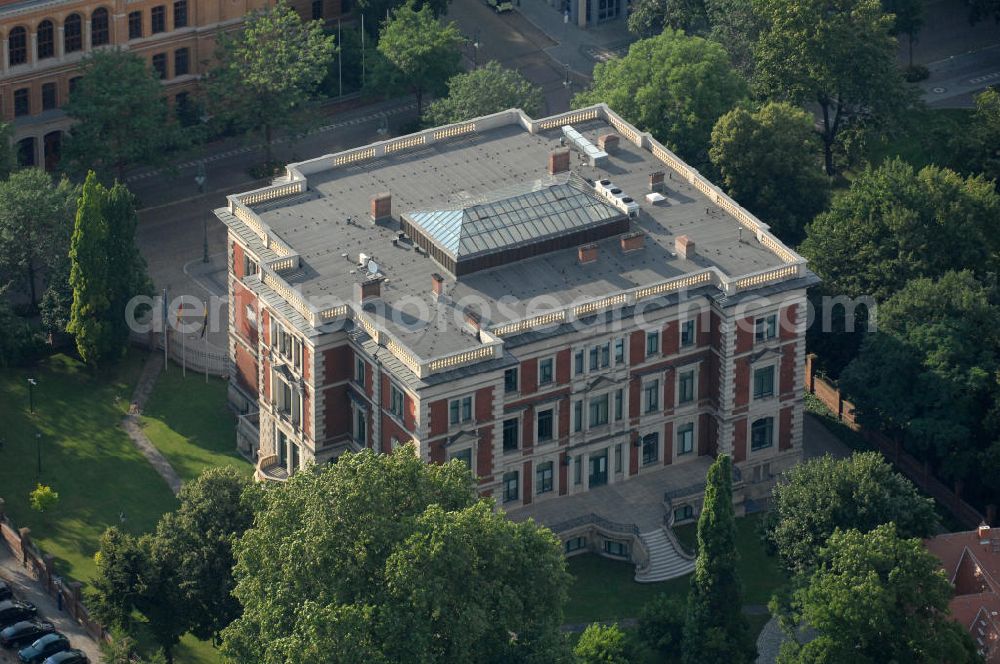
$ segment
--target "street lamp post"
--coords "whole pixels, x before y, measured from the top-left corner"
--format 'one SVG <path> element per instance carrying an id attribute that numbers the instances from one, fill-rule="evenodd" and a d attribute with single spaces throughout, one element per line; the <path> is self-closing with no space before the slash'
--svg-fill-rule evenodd
<path id="1" fill-rule="evenodd" d="M 203 194 L 205 185 L 207 178 L 203 161 L 198 164 L 197 172 L 194 179 L 198 187 L 199 194 Z M 203 263 L 209 263 L 208 252 L 207 223 L 207 217 L 203 217 Z"/>
<path id="2" fill-rule="evenodd" d="M 37 475 L 40 480 L 42 470 L 41 451 L 41 434 L 36 432 L 36 444 L 37 466 Z"/>
<path id="3" fill-rule="evenodd" d="M 29 411 L 32 415 L 34 412 L 33 389 L 37 384 L 36 379 L 32 378 L 27 378 L 29 393 Z"/>
<path id="4" fill-rule="evenodd" d="M 565 75 L 564 82 L 564 87 L 569 91 L 571 84 L 570 75 L 570 71 L 568 63 L 565 63 L 564 66 Z"/>
<path id="5" fill-rule="evenodd" d="M 478 27 L 475 32 L 473 44 L 474 50 L 474 69 L 478 69 L 478 53 L 480 46 L 480 30 Z"/>

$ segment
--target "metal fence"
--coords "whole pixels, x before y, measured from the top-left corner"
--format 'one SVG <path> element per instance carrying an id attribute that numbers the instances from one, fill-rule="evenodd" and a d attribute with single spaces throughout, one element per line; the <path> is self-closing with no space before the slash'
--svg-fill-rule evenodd
<path id="1" fill-rule="evenodd" d="M 174 330 L 167 330 L 167 357 L 184 370 L 227 378 L 230 373 L 230 362 L 227 354 L 211 347 L 198 334 L 184 335 Z M 133 333 L 129 336 L 133 344 L 150 350 L 164 351 L 164 335 L 160 333 Z"/>

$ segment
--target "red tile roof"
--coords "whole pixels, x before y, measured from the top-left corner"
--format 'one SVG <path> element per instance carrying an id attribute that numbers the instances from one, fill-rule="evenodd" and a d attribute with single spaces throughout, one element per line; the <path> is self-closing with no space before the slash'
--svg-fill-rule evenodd
<path id="1" fill-rule="evenodd" d="M 925 541 L 926 548 L 941 561 L 942 567 L 955 588 L 955 596 L 949 604 L 953 619 L 967 629 L 988 664 L 1000 664 L 1000 527 L 940 535 Z"/>

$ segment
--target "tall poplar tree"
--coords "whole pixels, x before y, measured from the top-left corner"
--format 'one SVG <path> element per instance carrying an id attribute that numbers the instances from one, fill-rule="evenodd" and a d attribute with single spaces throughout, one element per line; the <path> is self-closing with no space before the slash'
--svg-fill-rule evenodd
<path id="1" fill-rule="evenodd" d="M 108 275 L 108 254 L 107 250 L 108 228 L 103 209 L 107 190 L 100 183 L 92 170 L 86 178 L 78 206 L 74 230 L 71 241 L 70 256 L 71 263 L 70 282 L 73 292 L 73 299 L 67 331 L 74 335 L 78 352 L 86 364 L 95 365 L 109 353 L 110 343 L 107 316 L 110 307 Z"/>
<path id="2" fill-rule="evenodd" d="M 123 348 L 128 342 L 128 328 L 124 313 L 129 300 L 138 295 L 151 295 L 152 287 L 146 271 L 146 264 L 135 242 L 137 219 L 134 202 L 134 197 L 124 184 L 116 183 L 107 193 L 104 204 L 104 213 L 108 230 L 107 257 L 108 262 L 109 338 L 115 348 Z"/>
<path id="3" fill-rule="evenodd" d="M 729 455 L 720 455 L 709 469 L 703 507 L 699 520 L 697 533 L 698 553 L 690 590 L 683 641 L 683 664 L 748 664 L 756 660 L 756 650 L 746 618 L 742 615 L 743 593 L 737 569 L 739 557 L 736 542 L 735 512 L 733 507 L 731 481 L 732 467 Z"/>

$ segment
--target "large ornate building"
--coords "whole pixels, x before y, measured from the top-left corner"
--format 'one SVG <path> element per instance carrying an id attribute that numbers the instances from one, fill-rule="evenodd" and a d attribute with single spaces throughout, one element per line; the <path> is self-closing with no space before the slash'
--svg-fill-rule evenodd
<path id="1" fill-rule="evenodd" d="M 58 162 L 62 137 L 71 124 L 60 108 L 66 101 L 79 75 L 78 67 L 82 58 L 93 49 L 117 47 L 139 53 L 160 76 L 170 103 L 183 105 L 212 60 L 218 31 L 236 28 L 247 13 L 275 3 L 270 0 L 33 0 L 0 0 L 0 39 L 3 45 L 0 57 L 0 94 L 3 120 L 14 124 L 14 138 L 20 163 L 51 168 Z M 306 18 L 331 18 L 340 15 L 342 0 L 293 0 L 291 4 Z"/>
<path id="2" fill-rule="evenodd" d="M 759 221 L 651 137 L 636 130 L 603 104 L 536 121 L 512 110 L 290 165 L 281 181 L 263 189 L 232 196 L 216 214 L 228 228 L 230 318 L 231 400 L 241 411 L 239 445 L 256 460 L 259 479 L 282 480 L 309 463 L 329 463 L 346 451 L 373 448 L 385 453 L 410 440 L 430 464 L 459 458 L 478 475 L 480 490 L 514 512 L 611 484 L 625 488 L 651 481 L 676 521 L 696 516 L 707 466 L 718 452 L 733 455 L 740 501 L 768 496 L 774 476 L 800 459 L 807 287 L 816 282 L 804 259 L 778 241 Z"/>

